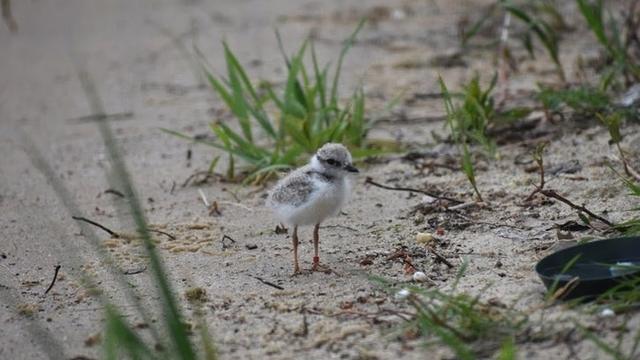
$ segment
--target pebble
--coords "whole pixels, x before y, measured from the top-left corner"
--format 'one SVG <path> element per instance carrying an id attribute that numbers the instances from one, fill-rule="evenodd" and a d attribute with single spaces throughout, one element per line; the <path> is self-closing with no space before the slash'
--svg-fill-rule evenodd
<path id="1" fill-rule="evenodd" d="M 603 317 L 612 317 L 616 315 L 614 311 L 612 309 L 608 308 L 604 308 L 600 313 L 600 316 Z"/>
<path id="2" fill-rule="evenodd" d="M 418 271 L 412 275 L 412 277 L 413 281 L 418 282 L 423 282 L 427 281 L 428 277 L 427 276 L 424 272 Z"/>
<path id="3" fill-rule="evenodd" d="M 428 233 L 417 233 L 416 238 L 416 242 L 419 244 L 427 245 L 434 241 L 434 238 L 432 234 Z"/>

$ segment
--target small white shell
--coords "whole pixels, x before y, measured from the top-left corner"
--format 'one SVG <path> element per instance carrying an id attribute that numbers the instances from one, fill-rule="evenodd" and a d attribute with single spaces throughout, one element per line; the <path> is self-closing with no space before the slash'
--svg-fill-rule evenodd
<path id="1" fill-rule="evenodd" d="M 421 200 L 423 204 L 427 205 L 435 203 L 438 199 L 427 195 L 424 195 Z"/>
<path id="2" fill-rule="evenodd" d="M 412 275 L 412 277 L 413 281 L 418 282 L 423 282 L 427 281 L 428 277 L 427 276 L 424 272 L 418 271 Z"/>
<path id="3" fill-rule="evenodd" d="M 399 290 L 395 293 L 395 294 L 394 298 L 397 300 L 403 300 L 410 296 L 410 292 L 408 289 L 404 288 Z"/>
<path id="4" fill-rule="evenodd" d="M 603 317 L 612 317 L 616 315 L 614 311 L 612 309 L 608 308 L 604 308 L 600 313 L 600 316 Z"/>

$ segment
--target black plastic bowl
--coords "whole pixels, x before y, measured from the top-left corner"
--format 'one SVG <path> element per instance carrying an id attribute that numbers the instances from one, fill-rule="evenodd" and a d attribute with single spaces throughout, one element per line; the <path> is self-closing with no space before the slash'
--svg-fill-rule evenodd
<path id="1" fill-rule="evenodd" d="M 538 262 L 535 269 L 542 281 L 548 289 L 554 288 L 559 289 L 565 286 L 577 276 L 577 282 L 568 287 L 569 291 L 561 297 L 565 300 L 579 298 L 591 299 L 605 292 L 630 277 L 640 275 L 640 237 L 624 237 L 595 241 L 578 245 L 558 251 L 544 258 Z M 621 263 L 632 263 L 634 267 L 626 269 L 614 266 Z M 572 261 L 576 262 L 567 269 L 568 264 Z"/>

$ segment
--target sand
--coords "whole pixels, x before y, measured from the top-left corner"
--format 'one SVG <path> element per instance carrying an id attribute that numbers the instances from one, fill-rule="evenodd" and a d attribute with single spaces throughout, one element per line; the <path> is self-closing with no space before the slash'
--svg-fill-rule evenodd
<path id="1" fill-rule="evenodd" d="M 412 281 L 403 262 L 392 257 L 400 248 L 409 254 L 415 269 L 426 273 L 430 281 L 416 285 L 449 289 L 463 261 L 469 265 L 457 288 L 491 303 L 513 304 L 521 312 L 543 305 L 545 290 L 532 268 L 541 257 L 580 238 L 607 236 L 595 230 L 560 234 L 553 225 L 579 220 L 573 209 L 540 196 L 525 202 L 539 179 L 529 155 L 537 142 L 549 141 L 545 155 L 548 172 L 547 186 L 617 223 L 629 217 L 628 209 L 639 206 L 609 169 L 608 162 L 618 164 L 606 130 L 593 119 L 536 123 L 534 130 L 502 138 L 498 160 L 481 160 L 477 166 L 478 186 L 488 204 L 447 211 L 429 206 L 422 195 L 382 189 L 365 183 L 367 176 L 384 185 L 425 189 L 469 202 L 474 200 L 473 190 L 458 167 L 455 146 L 437 143 L 434 134 L 447 137 L 441 100 L 427 95 L 438 92 L 438 73 L 455 90 L 478 71 L 486 83 L 495 69 L 495 48 L 472 48 L 455 67 L 433 66 L 432 59 L 458 51 L 456 25 L 461 16 L 477 14 L 488 1 L 223 1 L 71 1 L 62 2 L 14 1 L 13 12 L 19 29 L 14 34 L 0 28 L 0 262 L 0 359 L 99 358 L 104 309 L 79 283 L 79 273 L 95 275 L 105 296 L 122 306 L 144 337 L 149 331 L 118 289 L 72 215 L 87 217 L 123 234 L 133 234 L 134 228 L 124 211 L 126 202 L 108 182 L 108 158 L 77 73 L 80 67 L 91 73 L 153 229 L 170 234 L 153 233 L 188 322 L 198 322 L 184 292 L 203 298 L 205 318 L 222 359 L 451 358 L 449 350 L 437 345 L 425 350 L 422 340 L 402 330 L 403 319 L 394 314 L 410 309 L 369 278 L 378 275 L 399 286 Z M 221 39 L 228 42 L 254 79 L 282 82 L 285 70 L 272 29 L 278 27 L 288 52 L 293 52 L 309 33 L 314 35 L 321 62 L 335 61 L 343 40 L 363 15 L 370 18 L 345 62 L 341 90 L 346 97 L 358 84 L 364 84 L 370 117 L 385 116 L 370 134 L 371 138 L 396 139 L 422 155 L 408 161 L 400 153 L 362 164 L 352 198 L 341 215 L 326 222 L 321 229 L 321 261 L 335 271 L 292 276 L 291 235 L 275 233 L 276 222 L 263 204 L 268 187 L 242 185 L 218 180 L 182 185 L 190 175 L 206 169 L 218 150 L 189 143 L 158 130 L 164 127 L 194 135 L 209 134 L 208 123 L 213 120 L 234 121 L 221 102 L 193 71 L 192 44 L 198 47 L 218 74 L 224 72 Z M 519 358 L 601 358 L 605 356 L 566 319 L 575 315 L 605 339 L 614 339 L 625 316 L 603 319 L 561 305 L 531 313 L 531 338 L 518 344 Z M 150 308 L 157 300 L 139 241 L 133 236 L 114 238 L 96 229 L 99 241 L 126 271 L 126 280 Z M 520 71 L 509 78 L 512 94 L 533 90 L 537 81 L 557 81 L 551 64 L 541 50 L 534 61 L 514 45 Z M 563 59 L 569 77 L 573 79 L 576 55 L 595 55 L 598 50 L 589 34 L 579 26 L 562 41 Z M 28 153 L 30 141 L 43 155 L 58 181 L 68 189 L 79 213 L 70 213 Z M 435 249 L 454 266 L 450 269 L 414 240 L 420 232 L 437 234 Z M 300 264 L 307 269 L 312 265 L 311 228 L 301 230 Z M 639 125 L 624 126 L 624 147 L 638 160 Z M 380 113 L 385 103 L 402 92 L 404 99 L 391 115 Z M 219 213 L 209 214 L 198 191 L 218 204 Z M 61 265 L 56 284 L 46 295 L 56 265 Z M 570 23 L 578 23 L 573 7 L 564 7 Z M 628 329 L 637 329 L 639 317 L 631 313 Z"/>

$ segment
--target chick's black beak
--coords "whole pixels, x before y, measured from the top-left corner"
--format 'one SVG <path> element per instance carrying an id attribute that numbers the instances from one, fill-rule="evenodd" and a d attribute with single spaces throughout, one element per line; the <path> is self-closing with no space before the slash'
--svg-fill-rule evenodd
<path id="1" fill-rule="evenodd" d="M 348 164 L 344 166 L 344 169 L 349 172 L 355 173 L 359 173 L 359 170 L 357 168 L 350 164 Z"/>

